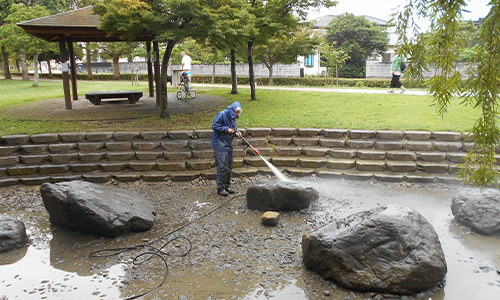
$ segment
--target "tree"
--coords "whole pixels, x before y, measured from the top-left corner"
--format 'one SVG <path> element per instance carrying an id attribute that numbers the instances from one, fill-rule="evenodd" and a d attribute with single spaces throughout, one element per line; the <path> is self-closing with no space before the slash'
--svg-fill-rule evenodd
<path id="1" fill-rule="evenodd" d="M 346 61 L 345 65 L 340 74 L 341 77 L 356 77 L 360 78 L 365 77 L 366 59 L 372 56 L 382 54 L 387 50 L 388 38 L 387 31 L 382 27 L 373 22 L 368 21 L 364 16 L 355 16 L 352 14 L 345 14 L 334 18 L 328 26 L 326 30 L 325 40 L 329 43 L 336 42 L 339 48 L 343 50 L 350 58 Z"/>
<path id="2" fill-rule="evenodd" d="M 0 26 L 4 25 L 6 18 L 11 14 L 10 8 L 13 3 L 18 4 L 24 5 L 28 7 L 32 7 L 36 5 L 39 7 L 43 7 L 48 10 L 53 14 L 58 13 L 69 10 L 72 8 L 82 7 L 91 4 L 95 0 L 16 0 L 18 1 L 10 0 L 0 0 Z M 9 67 L 9 54 L 4 46 L 0 46 L 0 50 L 4 69 L 4 74 L 6 79 L 11 79 Z"/>
<path id="3" fill-rule="evenodd" d="M 49 49 L 48 51 L 44 52 L 39 55 L 39 61 L 45 61 L 47 62 L 48 70 L 48 74 L 49 78 L 52 78 L 52 71 L 50 61 L 53 60 L 58 60 L 60 56 L 59 53 L 58 49 L 56 49 L 56 45 L 52 45 L 53 49 Z"/>
<path id="4" fill-rule="evenodd" d="M 120 78 L 119 61 L 120 57 L 129 57 L 129 60 L 139 46 L 139 43 L 123 42 L 109 42 L 105 43 L 100 43 L 99 47 L 104 58 L 111 58 L 113 63 L 113 75 L 112 80 L 119 80 Z"/>
<path id="5" fill-rule="evenodd" d="M 278 0 L 272 1 L 258 0 L 250 1 L 249 11 L 254 19 L 253 25 L 254 30 L 250 31 L 247 43 L 247 56 L 249 67 L 249 77 L 251 93 L 251 100 L 256 100 L 255 83 L 255 76 L 253 68 L 253 50 L 254 46 L 266 43 L 278 33 L 288 27 L 292 27 L 300 20 L 305 19 L 307 10 L 322 7 L 330 7 L 336 5 L 337 1 L 327 0 Z M 297 15 L 298 19 L 294 16 Z"/>
<path id="6" fill-rule="evenodd" d="M 99 50 L 99 44 L 94 42 L 87 42 L 83 44 L 78 45 L 83 48 L 84 48 L 87 67 L 87 80 L 93 80 L 93 75 L 91 61 L 92 63 L 92 57 L 93 57 L 98 54 Z"/>
<path id="7" fill-rule="evenodd" d="M 214 63 L 217 57 L 224 55 L 222 54 L 230 51 L 232 85 L 231 94 L 237 94 L 236 57 L 237 49 L 241 47 L 245 42 L 250 34 L 254 30 L 253 26 L 254 22 L 253 16 L 248 11 L 248 2 L 243 0 L 232 1 L 231 5 L 220 6 L 210 13 L 213 24 L 207 32 L 206 37 L 201 36 L 201 40 L 198 39 L 200 43 L 208 45 L 211 50 L 208 57 L 212 57 Z"/>
<path id="8" fill-rule="evenodd" d="M 278 32 L 264 44 L 257 45 L 255 48 L 255 54 L 258 60 L 264 63 L 269 71 L 269 84 L 273 86 L 273 66 L 277 63 L 291 64 L 296 62 L 298 55 L 305 56 L 313 53 L 315 48 L 319 45 L 320 41 L 319 37 L 306 27 L 301 27 L 297 28 L 286 28 Z"/>
<path id="9" fill-rule="evenodd" d="M 475 50 L 476 43 L 478 36 L 478 26 L 472 21 L 467 21 L 462 20 L 458 23 L 459 29 L 459 34 L 462 38 L 463 47 L 461 47 L 459 57 L 459 61 L 471 61 L 476 51 Z M 418 37 L 421 41 L 419 42 L 426 45 L 429 41 L 426 41 L 432 37 L 427 33 L 420 33 Z"/>
<path id="10" fill-rule="evenodd" d="M 345 61 L 349 59 L 349 57 L 344 51 L 340 49 L 336 46 L 336 42 L 328 43 L 324 42 L 320 45 L 319 50 L 322 60 L 322 64 L 326 64 L 327 68 L 327 75 L 334 72 L 331 71 L 335 70 L 335 76 L 337 80 L 337 87 L 338 85 L 338 73 L 339 65 L 342 65 Z"/>
<path id="11" fill-rule="evenodd" d="M 101 28 L 112 34 L 120 34 L 124 40 L 133 40 L 134 36 L 146 30 L 154 34 L 156 41 L 166 44 L 161 64 L 161 84 L 160 89 L 161 97 L 160 117 L 165 118 L 169 117 L 167 110 L 167 89 L 166 84 L 168 65 L 174 46 L 188 37 L 198 38 L 205 35 L 221 21 L 215 17 L 224 19 L 229 17 L 222 14 L 213 14 L 224 8 L 233 7 L 243 1 L 221 0 L 194 0 L 190 1 L 182 0 L 111 0 L 104 2 L 100 2 L 95 6 L 95 10 L 101 17 Z"/>
<path id="12" fill-rule="evenodd" d="M 455 69 L 462 50 L 467 46 L 467 36 L 461 33 L 462 14 L 466 7 L 465 1 L 411 0 L 407 0 L 406 4 L 399 13 L 395 15 L 393 22 L 396 26 L 396 31 L 399 35 L 399 42 L 402 46 L 402 53 L 411 59 L 407 73 L 416 78 L 422 78 L 422 72 L 432 66 L 438 69 L 439 73 L 430 79 L 428 85 L 438 111 L 441 115 L 445 114 L 451 102 L 456 95 L 461 95 L 465 103 L 481 110 L 481 115 L 472 128 L 472 137 L 474 141 L 474 145 L 467 155 L 460 176 L 464 183 L 471 183 L 479 186 L 498 185 L 499 174 L 496 164 L 496 149 L 499 145 L 500 137 L 500 131 L 496 122 L 499 105 L 500 83 L 500 34 L 500 1 L 494 0 L 490 1 L 490 11 L 480 24 L 475 50 L 472 59 L 475 63 L 469 65 L 467 80 Z M 426 39 L 421 38 L 415 21 L 417 17 L 423 17 L 431 21 L 431 26 Z"/>
<path id="13" fill-rule="evenodd" d="M 202 62 L 212 64 L 212 79 L 211 81 L 213 85 L 215 83 L 216 65 L 217 63 L 224 62 L 226 57 L 222 51 L 213 46 L 209 44 L 207 44 L 204 48 L 205 51 L 202 52 L 201 59 Z"/>
<path id="14" fill-rule="evenodd" d="M 170 61 L 173 64 L 182 64 L 182 51 L 186 52 L 192 59 L 194 64 L 196 61 L 197 63 L 201 61 L 202 57 L 204 56 L 204 52 L 211 51 L 206 49 L 207 44 L 202 44 L 198 42 L 192 38 L 185 38 L 181 43 L 177 43 L 173 49 Z"/>
<path id="15" fill-rule="evenodd" d="M 2 62 L 3 72 L 5 79 L 12 79 L 11 73 L 10 72 L 9 55 L 6 49 L 1 40 L 1 34 L 0 37 L 0 54 L 2 57 Z M 4 0 L 0 1 L 0 28 L 5 24 L 5 20 L 8 16 L 10 13 L 10 8 L 12 4 L 12 0 Z"/>
<path id="16" fill-rule="evenodd" d="M 38 18 L 50 15 L 50 11 L 40 6 L 28 7 L 22 4 L 12 4 L 10 8 L 11 14 L 6 17 L 4 25 L 0 29 L 0 34 L 1 38 L 0 42 L 0 46 L 5 47 L 8 53 L 17 53 L 21 61 L 22 73 L 23 80 L 29 80 L 29 77 L 27 63 L 27 55 L 33 55 L 34 57 L 35 65 L 37 65 L 38 59 L 38 54 L 50 48 L 49 43 L 25 33 L 23 29 L 16 25 L 16 23 L 24 21 Z M 38 86 L 38 68 L 35 66 L 35 77 L 34 86 Z"/>
<path id="17" fill-rule="evenodd" d="M 215 71 L 215 67 L 216 63 L 222 63 L 226 61 L 226 56 L 222 51 L 215 48 L 212 44 L 208 43 L 208 39 L 201 40 L 198 42 L 191 38 L 187 38 L 184 42 L 176 45 L 172 51 L 171 62 L 173 64 L 181 64 L 182 57 L 181 52 L 185 52 L 193 58 L 193 63 L 199 63 L 212 64 L 213 68 L 212 83 L 214 83 Z"/>

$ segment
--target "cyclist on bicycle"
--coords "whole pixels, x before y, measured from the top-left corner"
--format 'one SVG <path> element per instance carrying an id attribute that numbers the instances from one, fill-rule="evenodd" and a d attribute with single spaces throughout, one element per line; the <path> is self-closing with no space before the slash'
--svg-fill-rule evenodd
<path id="1" fill-rule="evenodd" d="M 187 72 L 183 72 L 181 75 L 181 81 L 182 85 L 184 85 L 185 90 L 189 98 L 190 96 L 191 98 L 190 91 L 190 84 L 188 74 Z"/>

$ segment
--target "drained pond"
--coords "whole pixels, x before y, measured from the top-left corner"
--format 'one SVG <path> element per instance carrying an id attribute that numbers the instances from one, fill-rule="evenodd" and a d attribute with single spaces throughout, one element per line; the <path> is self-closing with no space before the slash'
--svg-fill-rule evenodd
<path id="1" fill-rule="evenodd" d="M 280 224 L 276 227 L 265 227 L 260 222 L 261 212 L 247 209 L 245 195 L 230 200 L 216 195 L 214 182 L 201 180 L 179 183 L 168 182 L 156 183 L 140 182 L 126 183 L 110 182 L 114 186 L 146 195 L 155 205 L 157 214 L 154 227 L 146 232 L 128 234 L 115 238 L 103 238 L 69 232 L 51 225 L 37 186 L 19 186 L 0 189 L 0 214 L 13 215 L 25 223 L 30 242 L 28 247 L 0 254 L 0 299 L 124 299 L 152 291 L 139 299 L 384 299 L 471 299 L 482 300 L 497 299 L 500 294 L 500 234 L 480 235 L 455 221 L 450 209 L 451 200 L 463 187 L 454 185 L 402 183 L 388 183 L 373 181 L 350 181 L 339 179 L 306 179 L 320 194 L 320 198 L 305 209 L 294 212 L 281 212 Z M 409 296 L 383 295 L 346 290 L 308 270 L 302 262 L 301 238 L 304 233 L 313 231 L 345 216 L 385 204 L 395 204 L 415 209 L 431 223 L 438 235 L 445 254 L 448 270 L 444 287 L 423 293 Z M 160 257 L 143 253 L 150 251 L 140 246 L 153 241 L 165 254 Z M 234 186 L 238 194 L 244 194 L 251 184 L 249 180 L 237 179 Z M 165 235 L 185 224 L 190 224 L 173 234 Z M 273 180 L 266 177 L 260 177 L 253 180 Z M 91 253 L 107 254 L 92 257 Z"/>

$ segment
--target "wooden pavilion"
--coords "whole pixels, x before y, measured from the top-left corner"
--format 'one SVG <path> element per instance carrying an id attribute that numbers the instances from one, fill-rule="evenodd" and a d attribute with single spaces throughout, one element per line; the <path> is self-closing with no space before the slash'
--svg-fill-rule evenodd
<path id="1" fill-rule="evenodd" d="M 78 100 L 76 76 L 76 67 L 73 46 L 73 42 L 121 42 L 120 35 L 109 35 L 106 31 L 99 29 L 101 23 L 100 16 L 95 14 L 91 5 L 87 7 L 19 23 L 17 25 L 23 28 L 27 33 L 50 42 L 59 42 L 60 57 L 66 109 L 72 109 L 72 101 L 70 91 L 70 77 L 72 89 L 73 100 Z M 149 96 L 154 98 L 154 86 L 156 86 L 156 101 L 159 106 L 161 100 L 159 51 L 158 42 L 154 40 L 154 36 L 152 33 L 144 32 L 135 36 L 135 41 L 145 42 L 147 47 L 147 57 L 149 92 Z M 153 56 L 151 52 L 151 41 L 153 44 Z M 153 82 L 153 62 L 154 64 L 154 79 L 155 85 Z"/>

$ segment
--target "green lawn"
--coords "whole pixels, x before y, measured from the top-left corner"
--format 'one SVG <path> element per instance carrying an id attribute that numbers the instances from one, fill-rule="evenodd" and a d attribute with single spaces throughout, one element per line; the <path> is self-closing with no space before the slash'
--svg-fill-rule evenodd
<path id="1" fill-rule="evenodd" d="M 461 100 L 457 99 L 452 103 L 448 113 L 441 117 L 437 113 L 430 96 L 423 96 L 392 94 L 363 94 L 262 90 L 257 90 L 258 101 L 250 101 L 250 90 L 240 87 L 238 95 L 229 95 L 229 89 L 201 87 L 197 89 L 200 98 L 207 94 L 225 97 L 228 104 L 234 101 L 241 101 L 243 112 L 238 122 L 240 128 L 253 127 L 312 127 L 319 128 L 416 130 L 445 131 L 469 131 L 479 115 L 479 111 L 458 105 Z M 7 115 L 3 112 L 6 108 L 21 105 L 33 101 L 63 97 L 62 85 L 61 81 L 41 81 L 39 87 L 32 87 L 32 82 L 24 82 L 20 80 L 0 80 L 0 135 L 8 134 L 75 131 L 102 130 L 161 130 L 184 129 L 210 129 L 215 113 L 224 107 L 215 107 L 209 111 L 195 114 L 175 115 L 165 121 L 156 117 L 140 118 L 131 121 L 103 122 L 99 124 L 69 120 L 60 121 L 47 119 L 42 116 L 36 121 L 26 120 L 23 116 Z M 93 90 L 141 89 L 144 93 L 148 91 L 147 82 L 137 86 L 133 86 L 127 81 L 98 82 L 88 81 L 78 81 L 78 90 L 80 95 Z"/>
<path id="2" fill-rule="evenodd" d="M 15 105 L 21 105 L 33 101 L 57 98 L 64 98 L 64 94 L 61 80 L 47 81 L 40 81 L 39 87 L 33 87 L 31 81 L 13 80 L 0 80 L 0 109 Z M 83 95 L 89 91 L 102 90 L 119 90 L 128 89 L 140 90 L 144 92 L 148 91 L 147 83 L 132 86 L 130 81 L 111 81 L 107 82 L 101 81 L 88 81 L 78 80 L 77 85 L 79 95 Z"/>
<path id="3" fill-rule="evenodd" d="M 445 116 L 440 116 L 433 105 L 432 97 L 426 96 L 391 94 L 364 94 L 284 91 L 257 90 L 257 101 L 250 101 L 248 89 L 240 89 L 238 95 L 228 95 L 227 91 L 217 90 L 211 91 L 212 94 L 223 95 L 232 101 L 240 101 L 243 108 L 243 113 L 239 121 L 240 127 L 254 127 L 258 126 L 277 127 L 304 127 L 358 129 L 390 129 L 394 130 L 469 131 L 479 116 L 479 112 L 470 107 L 464 107 L 460 105 L 461 99 L 455 99 Z"/>

